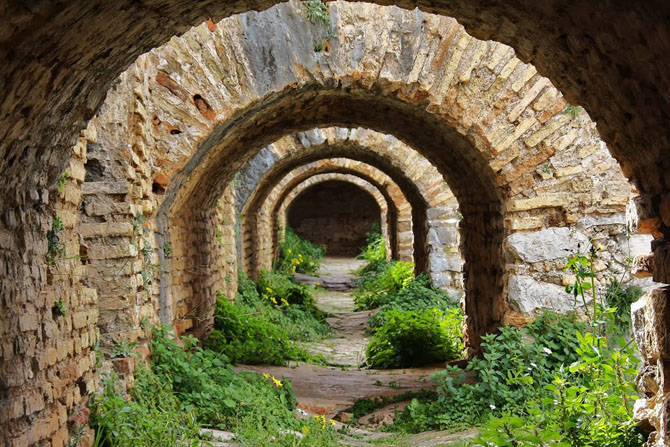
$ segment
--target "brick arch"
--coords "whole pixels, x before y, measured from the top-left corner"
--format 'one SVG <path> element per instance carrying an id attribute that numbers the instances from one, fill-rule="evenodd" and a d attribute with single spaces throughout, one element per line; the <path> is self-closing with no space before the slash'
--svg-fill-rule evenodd
<path id="1" fill-rule="evenodd" d="M 445 178 L 461 205 L 465 269 L 466 312 L 471 335 L 490 331 L 503 321 L 506 297 L 504 237 L 517 228 L 528 229 L 544 225 L 567 226 L 589 207 L 597 208 L 602 194 L 596 187 L 595 194 L 575 194 L 566 188 L 566 175 L 576 184 L 591 178 L 581 166 L 572 166 L 568 154 L 607 153 L 587 115 L 574 117 L 564 112 L 565 102 L 547 80 L 538 76 L 534 68 L 519 61 L 506 46 L 471 39 L 456 22 L 433 16 L 422 16 L 420 31 L 411 23 L 384 22 L 390 33 L 416 31 L 419 36 L 397 53 L 362 52 L 361 60 L 351 61 L 343 57 L 342 48 L 334 45 L 326 61 L 321 55 L 294 51 L 299 47 L 290 43 L 291 34 L 269 29 L 256 44 L 266 53 L 291 60 L 277 72 L 255 69 L 255 58 L 236 65 L 235 78 L 241 86 L 234 93 L 209 85 L 210 76 L 198 78 L 178 67 L 199 64 L 180 49 L 196 42 L 174 39 L 157 62 L 168 91 L 157 119 L 162 123 L 174 123 L 179 116 L 183 135 L 170 139 L 159 133 L 165 154 L 184 154 L 181 170 L 172 176 L 160 214 L 170 217 L 170 238 L 189 229 L 178 224 L 210 206 L 237 169 L 263 146 L 294 130 L 331 125 L 356 125 L 392 134 L 423 154 Z M 363 42 L 373 29 L 356 22 L 346 5 L 338 6 L 341 41 Z M 217 114 L 212 121 L 191 111 L 196 106 L 178 99 L 181 92 L 201 91 Z M 227 46 L 231 34 L 202 33 L 193 39 L 200 45 Z M 206 66 L 231 74 L 230 59 L 215 58 Z M 558 174 L 545 180 L 537 171 L 556 160 Z M 622 193 L 615 200 L 628 201 L 627 185 L 619 171 Z M 196 295 L 213 296 L 213 283 L 209 289 L 197 289 Z M 550 191 L 558 185 L 564 192 L 538 194 L 535 188 Z M 248 34 L 238 40 L 248 42 L 253 36 Z M 226 32 L 234 34 L 238 30 L 229 25 Z M 251 92 L 251 97 L 240 97 L 239 92 Z M 198 218 L 206 229 L 206 215 Z M 613 207 L 623 208 L 625 203 L 614 203 Z M 290 16 L 290 9 L 277 14 Z M 417 12 L 403 14 L 417 18 Z M 197 254 L 203 260 L 208 254 Z"/>
<path id="2" fill-rule="evenodd" d="M 353 174 L 331 172 L 329 173 L 317 174 L 307 179 L 288 192 L 278 209 L 273 215 L 273 221 L 276 221 L 273 242 L 273 250 L 276 250 L 277 246 L 281 239 L 287 226 L 287 212 L 292 202 L 298 198 L 302 193 L 320 184 L 335 181 L 343 182 L 352 184 L 360 188 L 374 198 L 380 210 L 380 224 L 383 237 L 388 241 L 389 231 L 394 231 L 390 227 L 388 220 L 388 210 L 393 204 L 388 202 L 385 194 L 376 186 L 363 178 Z"/>
<path id="3" fill-rule="evenodd" d="M 612 163 L 585 113 L 577 119 L 563 113 L 564 101 L 548 81 L 514 57 L 510 49 L 499 44 L 472 39 L 451 19 L 395 10 L 384 12 L 386 32 L 395 43 L 402 35 L 416 35 L 399 50 L 381 54 L 376 48 L 379 24 L 357 21 L 348 5 L 337 6 L 340 41 L 354 43 L 362 49 L 355 60 L 348 60 L 345 45 L 334 45 L 328 55 L 315 54 L 286 40 L 301 33 L 268 27 L 262 35 L 252 33 L 244 20 L 230 18 L 213 32 L 202 26 L 136 62 L 109 98 L 130 95 L 130 143 L 124 149 L 139 177 L 131 188 L 146 214 L 156 216 L 157 248 L 172 242 L 177 269 L 162 257 L 163 269 L 186 280 L 180 284 L 171 284 L 171 275 L 161 276 L 160 292 L 169 295 L 175 286 L 203 299 L 208 310 L 224 276 L 212 268 L 217 254 L 206 249 L 198 253 L 189 248 L 215 238 L 212 206 L 236 171 L 262 147 L 286 134 L 321 126 L 360 126 L 391 134 L 422 154 L 448 182 L 461 206 L 465 265 L 466 311 L 474 348 L 480 335 L 502 323 L 506 301 L 506 273 L 510 273 L 502 240 L 513 231 L 571 225 L 589 209 L 598 209 L 604 192 L 596 186 L 589 194 L 575 194 L 565 185 L 587 183 L 592 174 L 569 158 L 576 152 L 579 163 L 597 153 L 608 169 Z M 289 4 L 267 13 L 269 18 L 282 18 L 284 24 L 297 27 L 296 14 Z M 102 114 L 97 118 L 103 130 L 117 129 L 126 115 Z M 269 67 L 256 59 L 261 54 L 273 54 L 276 62 Z M 553 174 L 545 178 L 537 172 L 548 165 Z M 222 78 L 236 83 L 234 88 L 216 81 Z M 205 53 L 187 52 L 188 48 L 206 48 Z M 150 190 L 152 183 L 164 191 L 159 195 Z M 243 52 L 251 44 L 261 51 Z M 609 210 L 623 207 L 615 200 Z M 255 16 L 255 23 L 262 23 L 263 16 Z M 624 178 L 612 171 L 612 179 Z"/>
<path id="4" fill-rule="evenodd" d="M 2 250 L 2 283 L 9 298 L 2 308 L 8 339 L 13 338 L 17 344 L 34 341 L 39 322 L 54 326 L 48 317 L 52 300 L 64 296 L 76 296 L 80 303 L 72 312 L 87 314 L 97 300 L 95 290 L 83 285 L 58 282 L 45 272 L 43 238 L 57 212 L 66 212 L 65 224 L 69 232 L 76 226 L 77 186 L 84 181 L 81 171 L 87 143 L 96 139 L 90 133 L 78 134 L 99 107 L 115 78 L 136 56 L 211 16 L 217 19 L 235 13 L 270 6 L 275 1 L 249 0 L 186 5 L 178 0 L 165 0 L 149 4 L 128 1 L 62 5 L 45 0 L 30 5 L 4 6 L 1 13 L 18 19 L 3 21 L 3 48 L 0 52 L 4 93 L 1 109 L 0 168 L 4 175 L 0 238 Z M 657 234 L 655 276 L 659 281 L 670 282 L 668 242 L 659 238 L 668 232 L 667 206 L 668 186 L 667 128 L 668 80 L 665 76 L 669 43 L 666 39 L 652 37 L 664 34 L 668 2 L 652 1 L 614 7 L 605 1 L 576 6 L 561 0 L 545 2 L 495 2 L 438 0 L 431 3 L 429 11 L 456 16 L 474 36 L 485 39 L 491 38 L 511 44 L 523 60 L 531 61 L 576 103 L 581 103 L 594 116 L 606 141 L 645 195 L 641 214 Z M 63 384 L 66 394 L 77 396 L 75 380 L 91 381 L 90 370 L 83 361 L 90 348 L 50 363 L 29 381 L 32 360 L 55 348 L 52 340 L 40 340 L 36 348 L 20 347 L 3 359 L 2 372 L 11 408 L 21 408 L 24 394 L 40 395 L 39 381 L 61 369 L 77 363 L 81 376 Z M 0 437 L 29 445 L 46 438 L 63 439 L 66 423 L 46 429 L 29 431 L 27 427 L 47 427 L 63 407 L 54 402 L 4 414 L 11 430 Z M 93 311 L 76 330 L 76 336 L 93 342 L 96 316 Z M 72 175 L 63 200 L 56 193 L 57 179 L 68 165 Z M 84 271 L 73 262 L 60 267 L 77 279 Z M 78 247 L 77 238 L 67 235 L 69 246 Z M 412 8 L 419 3 L 407 0 L 397 4 Z M 75 155 L 72 159 L 70 149 L 78 138 Z M 50 296 L 45 302 L 32 298 L 44 295 Z M 663 338 L 667 334 L 660 329 L 654 335 Z M 667 430 L 662 427 L 658 432 L 667 438 Z"/>
<path id="5" fill-rule="evenodd" d="M 291 192 L 315 176 L 330 174 L 348 175 L 365 181 L 373 186 L 382 194 L 395 221 L 389 228 L 390 240 L 396 241 L 397 247 L 391 251 L 394 256 L 405 261 L 414 261 L 412 206 L 401 188 L 383 171 L 370 165 L 344 158 L 330 158 L 297 166 L 288 172 L 284 171 L 278 175 L 279 181 L 273 183 L 269 189 L 260 188 L 241 216 L 245 221 L 244 238 L 251 243 L 244 250 L 245 267 L 253 271 L 269 268 L 277 242 L 277 219 L 280 207 L 287 199 Z"/>
<path id="6" fill-rule="evenodd" d="M 379 168 L 388 174 L 398 185 L 411 204 L 411 217 L 415 224 L 409 222 L 401 224 L 407 230 L 411 227 L 414 233 L 414 252 L 419 255 L 418 270 L 428 272 L 436 285 L 450 289 L 457 296 L 462 294 L 461 277 L 462 262 L 459 252 L 459 221 L 453 218 L 458 214 L 458 204 L 437 169 L 416 151 L 393 137 L 365 129 L 322 128 L 285 137 L 268 146 L 243 169 L 243 174 L 238 180 L 245 192 L 236 195 L 245 203 L 239 207 L 245 222 L 243 236 L 246 245 L 245 256 L 246 267 L 252 272 L 258 270 L 251 255 L 256 253 L 265 269 L 269 264 L 269 249 L 256 249 L 259 240 L 269 240 L 268 232 L 273 226 L 259 225 L 258 221 L 263 205 L 267 204 L 269 195 L 287 181 L 288 173 L 299 166 L 305 171 L 310 166 L 304 164 L 330 157 L 344 157 L 346 166 L 354 167 L 362 163 Z M 402 236 L 405 245 L 410 242 L 409 233 Z M 324 160 L 320 163 L 330 166 L 331 161 Z M 411 256 L 400 257 L 411 260 Z"/>

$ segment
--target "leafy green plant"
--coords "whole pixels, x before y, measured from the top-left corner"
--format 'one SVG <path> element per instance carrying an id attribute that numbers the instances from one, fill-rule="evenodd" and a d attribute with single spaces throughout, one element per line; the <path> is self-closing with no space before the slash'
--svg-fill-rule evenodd
<path id="1" fill-rule="evenodd" d="M 374 272 L 369 272 L 365 275 L 361 276 L 357 282 L 358 288 L 353 292 L 357 310 L 375 309 L 388 300 L 390 296 L 396 294 L 401 290 L 409 285 L 414 278 L 414 264 L 410 262 L 396 261 L 390 261 L 384 265 L 382 270 Z"/>
<path id="2" fill-rule="evenodd" d="M 607 285 L 605 291 L 605 303 L 607 307 L 615 309 L 613 313 L 614 323 L 611 325 L 616 335 L 629 335 L 632 328 L 631 313 L 631 305 L 639 299 L 644 294 L 644 290 L 639 287 L 633 286 L 627 286 L 618 279 L 612 278 Z"/>
<path id="3" fill-rule="evenodd" d="M 369 330 L 373 330 L 383 325 L 386 321 L 387 312 L 391 310 L 412 311 L 421 311 L 429 309 L 436 309 L 446 312 L 455 306 L 449 296 L 443 291 L 432 286 L 426 274 L 422 274 L 410 281 L 407 286 L 403 288 L 394 294 L 384 296 L 379 302 L 380 306 L 379 311 L 371 315 L 368 321 L 368 326 Z"/>
<path id="4" fill-rule="evenodd" d="M 315 307 L 311 292 L 307 286 L 295 283 L 286 277 L 275 273 L 265 273 L 257 286 L 245 273 L 240 273 L 238 281 L 238 293 L 234 303 L 220 294 L 217 301 L 214 329 L 206 343 L 207 347 L 228 356 L 232 362 L 279 364 L 285 364 L 287 360 L 315 360 L 303 349 L 295 341 L 315 341 L 331 335 L 331 329 L 324 320 L 326 315 Z M 258 290 L 265 291 L 262 296 Z"/>
<path id="5" fill-rule="evenodd" d="M 59 193 L 62 193 L 64 190 L 64 188 L 68 181 L 69 177 L 69 175 L 67 171 L 65 171 L 59 176 L 57 186 Z"/>
<path id="6" fill-rule="evenodd" d="M 180 408 L 180 402 L 168 387 L 154 383 L 150 393 L 141 393 L 141 401 L 125 399 L 119 386 L 117 376 L 113 373 L 102 377 L 102 391 L 91 398 L 91 425 L 96 431 L 94 447 L 116 446 L 120 447 L 189 446 L 195 447 L 201 445 L 198 425 L 193 411 L 185 411 Z M 137 380 L 139 386 L 144 386 L 150 373 L 143 373 L 139 370 Z"/>
<path id="7" fill-rule="evenodd" d="M 61 241 L 61 237 L 64 230 L 64 225 L 62 221 L 59 217 L 55 217 L 52 222 L 52 228 L 47 233 L 47 243 L 48 241 L 46 261 L 50 265 L 54 265 L 59 256 L 65 254 L 65 245 Z"/>
<path id="8" fill-rule="evenodd" d="M 314 298 L 309 286 L 295 281 L 287 276 L 280 273 L 270 272 L 262 272 L 258 279 L 258 290 L 262 297 L 275 305 L 282 305 L 286 306 L 294 304 L 305 306 L 313 306 L 314 302 Z"/>
<path id="9" fill-rule="evenodd" d="M 551 382 L 543 387 L 537 399 L 528 402 L 521 413 L 515 415 L 507 411 L 500 416 L 489 419 L 474 445 L 530 446 L 611 447 L 640 447 L 645 440 L 633 420 L 633 403 L 637 396 L 634 380 L 639 360 L 635 356 L 635 348 L 626 343 L 621 347 L 610 345 L 607 338 L 590 333 L 577 333 L 579 346 L 576 351 L 579 359 L 566 368 L 561 367 Z"/>
<path id="10" fill-rule="evenodd" d="M 437 309 L 428 309 L 421 311 L 409 311 L 389 310 L 386 314 L 386 322 L 376 330 L 366 350 L 367 358 L 366 363 L 373 368 L 386 368 L 420 366 L 459 358 L 462 354 L 463 346 L 461 328 L 462 318 L 457 308 L 450 310 L 446 314 Z"/>
<path id="11" fill-rule="evenodd" d="M 52 310 L 53 315 L 57 317 L 63 317 L 67 315 L 67 308 L 65 303 L 61 300 L 57 300 L 56 302 L 55 300 Z"/>
<path id="12" fill-rule="evenodd" d="M 279 256 L 275 263 L 275 271 L 285 274 L 291 274 L 295 272 L 311 274 L 318 272 L 323 258 L 326 252 L 326 245 L 318 245 L 300 236 L 291 228 L 287 226 L 284 241 L 279 246 Z"/>
<path id="13" fill-rule="evenodd" d="M 138 354 L 134 351 L 137 347 L 137 343 L 126 340 L 115 340 L 110 355 L 111 358 L 122 358 L 134 356 Z"/>
<path id="14" fill-rule="evenodd" d="M 273 364 L 284 365 L 288 359 L 303 359 L 308 355 L 277 325 L 270 322 L 260 314 L 255 313 L 251 308 L 239 306 L 231 302 L 224 296 L 218 296 L 214 328 L 206 342 L 206 347 L 227 356 L 234 363 L 243 362 L 249 364 Z"/>
<path id="15" fill-rule="evenodd" d="M 527 403 L 538 398 L 538 391 L 550 383 L 561 366 L 576 362 L 578 357 L 575 351 L 578 344 L 575 333 L 589 326 L 580 320 L 576 312 L 563 315 L 547 311 L 524 328 L 502 327 L 497 334 L 483 336 L 481 357 L 471 359 L 465 368 L 450 366 L 432 376 L 438 382 L 437 399 L 432 402 L 415 402 L 404 411 L 397 420 L 396 428 L 411 431 L 422 431 L 432 429 L 462 429 L 482 423 L 491 414 L 500 415 L 506 412 L 513 414 L 522 413 Z"/>
<path id="16" fill-rule="evenodd" d="M 386 246 L 385 241 L 382 236 L 379 224 L 375 223 L 373 226 L 371 231 L 366 234 L 366 245 L 362 248 L 361 252 L 356 258 L 367 261 L 356 273 L 359 275 L 364 275 L 370 272 L 379 272 L 386 266 L 387 260 Z"/>

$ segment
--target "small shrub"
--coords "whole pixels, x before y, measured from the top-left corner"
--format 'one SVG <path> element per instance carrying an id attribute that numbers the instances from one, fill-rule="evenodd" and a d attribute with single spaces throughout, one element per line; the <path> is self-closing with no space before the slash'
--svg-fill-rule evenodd
<path id="1" fill-rule="evenodd" d="M 386 255 L 386 247 L 385 240 L 383 239 L 379 225 L 375 223 L 371 231 L 366 234 L 366 244 L 362 249 L 361 253 L 356 258 L 364 260 L 367 262 L 357 271 L 358 276 L 370 272 L 377 272 L 381 271 L 381 265 L 385 264 L 387 260 Z"/>
<path id="2" fill-rule="evenodd" d="M 221 294 L 217 300 L 214 328 L 206 342 L 206 347 L 226 356 L 234 363 L 242 362 L 249 364 L 265 364 L 284 365 L 288 359 L 301 359 L 306 357 L 306 353 L 295 344 L 281 328 L 247 306 L 238 306 Z"/>
<path id="3" fill-rule="evenodd" d="M 214 327 L 206 343 L 206 347 L 220 353 L 224 354 L 234 363 L 283 365 L 289 360 L 314 360 L 307 351 L 301 348 L 295 341 L 317 341 L 331 335 L 331 329 L 325 321 L 326 314 L 315 308 L 311 290 L 308 286 L 294 282 L 281 274 L 264 272 L 261 277 L 257 286 L 246 274 L 240 273 L 238 281 L 238 293 L 234 303 L 221 294 L 217 300 Z M 260 290 L 265 291 L 261 296 Z"/>
<path id="4" fill-rule="evenodd" d="M 605 303 L 608 308 L 615 309 L 612 315 L 614 319 L 612 326 L 617 335 L 629 335 L 632 327 L 631 314 L 631 305 L 639 299 L 644 294 L 644 290 L 639 287 L 633 286 L 626 286 L 616 279 L 612 279 L 606 286 L 605 295 Z"/>
<path id="5" fill-rule="evenodd" d="M 391 310 L 386 313 L 386 322 L 376 330 L 366 350 L 368 365 L 373 368 L 386 368 L 418 366 L 460 358 L 463 349 L 461 327 L 461 317 L 456 308 L 445 314 L 437 309 L 428 309 L 421 311 L 407 311 Z"/>
<path id="6" fill-rule="evenodd" d="M 285 232 L 285 237 L 284 242 L 279 245 L 279 257 L 275 263 L 275 270 L 284 274 L 291 274 L 295 272 L 310 274 L 315 274 L 320 268 L 322 259 L 326 252 L 326 245 L 317 245 L 306 239 L 299 236 L 292 228 L 288 227 Z"/>
<path id="7" fill-rule="evenodd" d="M 383 270 L 377 273 L 364 276 L 357 283 L 359 288 L 354 291 L 354 296 L 357 310 L 375 309 L 388 300 L 390 296 L 396 294 L 403 288 L 407 287 L 414 278 L 414 264 L 410 262 L 394 261 L 389 261 Z"/>
<path id="8" fill-rule="evenodd" d="M 290 278 L 280 273 L 272 272 L 262 272 L 258 280 L 258 290 L 262 297 L 275 305 L 290 305 L 313 306 L 314 300 L 310 287 L 306 285 L 294 281 Z"/>
<path id="9" fill-rule="evenodd" d="M 379 300 L 380 310 L 369 317 L 368 327 L 373 330 L 383 325 L 386 321 L 386 316 L 389 310 L 414 311 L 421 311 L 429 309 L 437 309 L 445 312 L 454 307 L 448 295 L 443 291 L 432 286 L 427 276 L 423 274 L 409 282 L 407 286 L 394 294 L 386 296 Z"/>

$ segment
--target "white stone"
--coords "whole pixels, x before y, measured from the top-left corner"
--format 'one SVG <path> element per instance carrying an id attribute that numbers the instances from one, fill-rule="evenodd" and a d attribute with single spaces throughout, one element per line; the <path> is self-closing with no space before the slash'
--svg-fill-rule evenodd
<path id="1" fill-rule="evenodd" d="M 562 258 L 566 258 L 570 255 L 579 251 L 585 251 L 589 245 L 589 239 L 583 234 L 566 227 L 557 228 L 557 227 L 531 232 L 521 232 L 513 234 L 506 239 L 506 246 L 510 254 L 516 258 L 526 262 L 533 262 L 549 261 Z"/>
<path id="2" fill-rule="evenodd" d="M 573 296 L 565 291 L 564 287 L 549 283 L 537 281 L 529 276 L 521 275 L 512 275 L 509 280 L 508 287 L 508 299 L 510 304 L 514 309 L 524 313 L 532 314 L 535 310 L 544 308 L 562 312 L 575 309 L 575 301 Z M 582 305 L 581 301 L 577 301 L 577 306 Z"/>
<path id="3" fill-rule="evenodd" d="M 651 253 L 651 241 L 655 238 L 651 235 L 647 234 L 636 234 L 631 236 L 629 241 L 630 253 L 630 257 L 633 258 L 636 256 L 638 256 L 646 254 Z"/>

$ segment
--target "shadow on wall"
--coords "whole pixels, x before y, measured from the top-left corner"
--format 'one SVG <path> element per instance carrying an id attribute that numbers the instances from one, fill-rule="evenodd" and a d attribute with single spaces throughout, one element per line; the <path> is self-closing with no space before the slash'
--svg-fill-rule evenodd
<path id="1" fill-rule="evenodd" d="M 328 181 L 311 187 L 298 196 L 288 209 L 288 224 L 300 235 L 318 244 L 326 244 L 328 255 L 339 256 L 356 256 L 365 244 L 365 236 L 375 223 L 381 225 L 380 219 L 381 211 L 375 199 L 368 193 L 359 187 L 352 184 L 340 181 Z"/>

